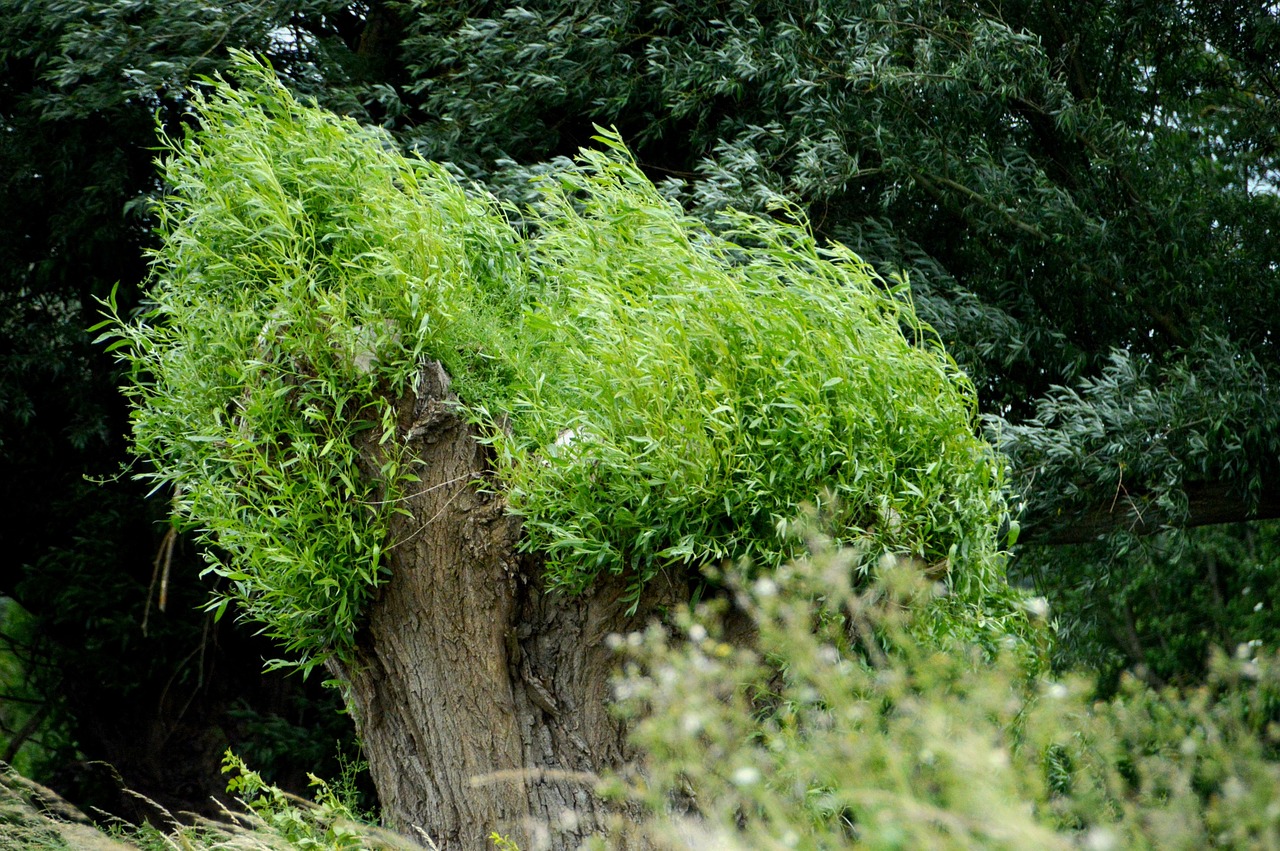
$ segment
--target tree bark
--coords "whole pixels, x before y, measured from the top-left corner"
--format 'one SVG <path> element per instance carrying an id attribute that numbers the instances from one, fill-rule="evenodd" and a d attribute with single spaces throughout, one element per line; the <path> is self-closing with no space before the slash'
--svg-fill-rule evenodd
<path id="1" fill-rule="evenodd" d="M 576 848 L 584 837 L 600 831 L 610 810 L 593 792 L 593 782 L 603 770 L 622 766 L 631 756 L 622 725 L 608 711 L 610 675 L 615 661 L 604 640 L 608 634 L 640 628 L 660 606 L 688 599 L 688 589 L 672 583 L 647 594 L 638 611 L 628 616 L 620 581 L 606 581 L 579 598 L 548 594 L 541 585 L 537 559 L 516 551 L 522 528 L 499 492 L 475 486 L 491 471 L 490 454 L 467 421 L 457 415 L 447 375 L 438 364 L 429 364 L 421 374 L 417 393 L 400 402 L 400 428 L 422 464 L 420 484 L 402 500 L 410 515 L 395 518 L 386 558 L 391 575 L 370 607 L 351 663 L 330 663 L 335 673 L 348 684 L 348 697 L 388 826 L 447 851 L 485 848 L 491 831 L 511 837 L 524 850 Z M 370 474 L 381 466 L 376 445 L 362 447 Z"/>

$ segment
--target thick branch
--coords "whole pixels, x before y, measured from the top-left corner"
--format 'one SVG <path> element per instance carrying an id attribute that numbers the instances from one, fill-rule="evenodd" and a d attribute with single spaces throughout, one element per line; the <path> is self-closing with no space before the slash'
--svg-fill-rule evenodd
<path id="1" fill-rule="evenodd" d="M 1051 238 L 1036 226 L 1021 220 L 1010 210 L 978 192 L 960 183 L 939 175 L 928 175 L 912 171 L 911 176 L 919 185 L 936 198 L 945 200 L 945 195 L 939 191 L 935 184 L 939 184 L 956 192 L 973 202 L 985 207 L 1003 217 L 1008 224 L 1044 243 L 1052 243 Z"/>
<path id="2" fill-rule="evenodd" d="M 1094 542 L 1118 530 L 1140 535 L 1154 534 L 1173 526 L 1184 528 L 1280 518 L 1280 489 L 1266 489 L 1254 504 L 1237 490 L 1221 483 L 1187 485 L 1188 511 L 1185 520 L 1175 522 L 1158 511 L 1155 506 L 1144 506 L 1136 499 L 1124 496 L 1114 501 L 1108 499 L 1091 509 L 1055 522 L 1025 523 L 1021 541 L 1026 543 L 1051 546 Z"/>

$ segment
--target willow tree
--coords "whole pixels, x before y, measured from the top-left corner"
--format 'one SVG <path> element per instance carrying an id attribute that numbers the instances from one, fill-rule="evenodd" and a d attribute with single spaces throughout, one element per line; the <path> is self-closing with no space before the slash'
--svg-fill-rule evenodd
<path id="1" fill-rule="evenodd" d="M 1018 609 L 1000 574 L 996 528 L 1002 513 L 1002 463 L 975 433 L 974 391 L 929 329 L 916 319 L 904 286 L 886 284 L 840 245 L 821 246 L 791 218 L 725 214 L 709 228 L 662 198 L 614 135 L 539 186 L 537 201 L 519 212 L 456 180 L 443 166 L 399 156 L 381 133 L 296 101 L 265 68 L 243 60 L 240 89 L 219 80 L 193 103 L 199 127 L 170 146 L 150 309 L 136 322 L 116 324 L 114 345 L 133 370 L 134 439 L 157 487 L 172 488 L 176 522 L 197 529 L 226 592 L 209 605 L 221 614 L 231 604 L 281 644 L 281 665 L 328 668 L 353 710 L 388 824 L 448 848 L 480 847 L 491 829 L 523 839 L 544 828 L 566 847 L 597 828 L 604 811 L 591 779 L 629 759 L 624 731 L 607 710 L 611 655 L 604 640 L 716 586 L 700 569 L 734 560 L 768 571 L 802 548 L 791 524 L 811 504 L 835 540 L 861 548 L 868 565 L 885 552 L 911 555 L 946 587 L 925 627 L 939 639 L 989 639 L 1018 624 Z"/>

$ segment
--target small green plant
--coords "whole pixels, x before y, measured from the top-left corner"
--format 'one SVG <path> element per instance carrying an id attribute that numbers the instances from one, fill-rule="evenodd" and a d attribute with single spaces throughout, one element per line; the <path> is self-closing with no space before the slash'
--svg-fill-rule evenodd
<path id="1" fill-rule="evenodd" d="M 333 786 L 314 775 L 308 775 L 315 794 L 313 802 L 301 799 L 267 783 L 229 750 L 224 757 L 223 772 L 231 775 L 227 785 L 228 792 L 235 795 L 257 816 L 266 832 L 283 838 L 291 847 L 304 851 L 354 851 L 368 847 L 373 830 L 368 822 L 368 814 L 355 811 L 352 807 L 352 799 L 340 785 Z"/>
<path id="2" fill-rule="evenodd" d="M 331 793 L 339 804 L 361 822 L 373 823 L 377 822 L 377 812 L 370 804 L 370 796 L 361 787 L 361 776 L 368 773 L 369 765 L 362 755 L 350 756 L 343 750 L 342 743 L 338 741 L 336 756 L 338 767 L 338 774 L 329 787 Z"/>
<path id="3" fill-rule="evenodd" d="M 51 707 L 41 701 L 39 691 L 34 682 L 37 671 L 33 670 L 32 657 L 38 658 L 30 646 L 32 617 L 13 599 L 0 595 L 0 691 L 5 697 L 0 702 L 0 754 L 21 774 L 35 777 L 41 764 L 53 754 L 57 738 L 66 738 L 47 718 Z"/>
<path id="4" fill-rule="evenodd" d="M 155 823 L 131 824 L 108 816 L 106 824 L 96 828 L 84 814 L 50 790 L 26 780 L 7 766 L 0 763 L 0 847 L 8 851 L 203 851 L 304 851 L 404 851 L 419 847 L 375 827 L 349 820 L 349 812 L 323 795 L 314 803 L 290 796 L 266 784 L 239 761 L 228 755 L 228 766 L 238 773 L 231 786 L 254 804 L 242 811 L 224 810 L 224 820 L 214 821 L 184 812 L 179 819 L 159 803 L 132 792 L 155 816 Z"/>

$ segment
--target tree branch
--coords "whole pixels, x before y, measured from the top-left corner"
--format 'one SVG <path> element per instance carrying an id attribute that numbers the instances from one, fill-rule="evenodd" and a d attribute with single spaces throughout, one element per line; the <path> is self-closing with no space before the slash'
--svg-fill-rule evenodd
<path id="1" fill-rule="evenodd" d="M 24 743 L 37 731 L 48 715 L 50 710 L 50 704 L 45 702 L 31 716 L 23 727 L 13 736 L 5 750 L 0 756 L 0 761 L 11 764 Z"/>
<path id="2" fill-rule="evenodd" d="M 1147 506 L 1140 512 L 1136 510 L 1138 502 L 1130 496 L 1114 502 L 1107 494 L 1094 508 L 1048 523 L 1024 522 L 1020 542 L 1037 545 L 1052 546 L 1095 542 L 1113 532 L 1124 531 L 1143 536 L 1163 531 L 1172 526 L 1184 528 L 1280 518 L 1280 489 L 1266 489 L 1253 504 L 1236 489 L 1222 483 L 1200 483 L 1187 486 L 1188 510 L 1186 519 L 1178 523 Z"/>
<path id="3" fill-rule="evenodd" d="M 985 207 L 1002 216 L 1013 227 L 1045 243 L 1052 243 L 1051 237 L 1036 226 L 1021 220 L 1008 209 L 978 192 L 951 179 L 938 175 L 927 176 L 923 173 L 912 171 L 911 175 L 914 180 L 936 197 L 943 197 L 934 184 L 940 184 L 962 195 L 975 203 Z"/>

